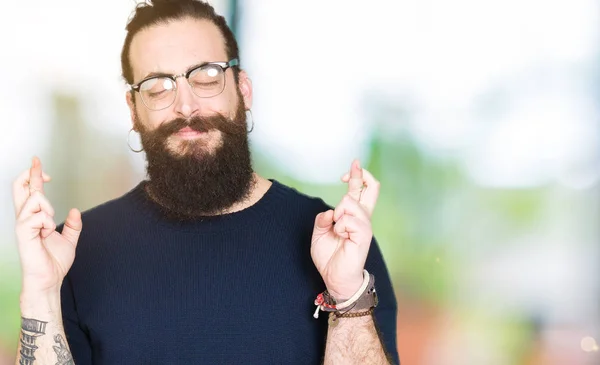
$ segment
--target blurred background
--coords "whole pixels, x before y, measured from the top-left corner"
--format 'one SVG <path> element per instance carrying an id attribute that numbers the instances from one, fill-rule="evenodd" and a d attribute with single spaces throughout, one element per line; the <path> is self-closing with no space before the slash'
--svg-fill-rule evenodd
<path id="1" fill-rule="evenodd" d="M 599 364 L 600 316 L 599 255 L 600 178 L 600 3 L 596 0 L 411 0 L 331 1 L 213 0 L 213 5 L 228 18 L 240 41 L 242 65 L 253 79 L 255 128 L 250 137 L 257 171 L 335 205 L 345 192 L 339 179 L 356 156 L 383 184 L 374 219 L 375 232 L 391 272 L 399 304 L 398 345 L 403 365 L 509 365 Z M 4 5 L 0 14 L 1 69 L 0 110 L 2 115 L 0 144 L 0 365 L 13 363 L 19 334 L 20 268 L 15 244 L 11 183 L 37 154 L 53 179 L 46 191 L 60 218 L 73 206 L 84 210 L 125 193 L 144 178 L 144 156 L 129 151 L 126 140 L 130 124 L 119 60 L 126 22 L 135 1 L 32 0 Z"/>

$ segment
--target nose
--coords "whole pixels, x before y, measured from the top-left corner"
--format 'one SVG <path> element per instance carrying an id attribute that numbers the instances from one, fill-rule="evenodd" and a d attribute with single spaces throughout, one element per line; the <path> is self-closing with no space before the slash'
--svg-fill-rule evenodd
<path id="1" fill-rule="evenodd" d="M 174 109 L 178 116 L 186 119 L 198 113 L 200 110 L 199 98 L 193 94 L 192 90 L 185 77 L 180 77 L 176 79 L 177 85 L 177 92 L 176 99 L 174 103 Z"/>

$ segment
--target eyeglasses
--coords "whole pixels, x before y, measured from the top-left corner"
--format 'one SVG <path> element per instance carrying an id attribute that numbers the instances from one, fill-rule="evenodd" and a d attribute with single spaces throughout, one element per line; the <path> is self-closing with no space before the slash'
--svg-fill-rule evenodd
<path id="1" fill-rule="evenodd" d="M 161 110 L 170 107 L 175 101 L 177 93 L 177 86 L 176 79 L 180 77 L 185 77 L 193 93 L 200 98 L 208 98 L 216 96 L 222 93 L 225 87 L 226 79 L 225 72 L 228 68 L 240 65 L 238 59 L 233 59 L 227 62 L 217 62 L 205 63 L 192 68 L 184 73 L 176 75 L 159 74 L 151 76 L 143 80 L 136 84 L 130 85 L 130 89 L 139 93 L 144 104 L 149 109 L 155 111 Z"/>

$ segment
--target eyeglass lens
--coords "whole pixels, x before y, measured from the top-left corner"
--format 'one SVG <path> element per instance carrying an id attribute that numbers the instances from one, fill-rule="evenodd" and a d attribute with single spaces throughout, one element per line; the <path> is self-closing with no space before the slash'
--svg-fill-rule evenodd
<path id="1" fill-rule="evenodd" d="M 140 92 L 143 102 L 149 109 L 156 110 L 167 108 L 175 101 L 177 90 L 177 85 L 171 78 L 165 77 L 158 77 L 149 79 L 140 84 Z M 223 91 L 225 84 L 225 78 L 223 70 L 220 66 L 209 64 L 196 68 L 189 74 L 188 81 L 194 94 L 199 97 L 204 98 L 214 97 Z"/>

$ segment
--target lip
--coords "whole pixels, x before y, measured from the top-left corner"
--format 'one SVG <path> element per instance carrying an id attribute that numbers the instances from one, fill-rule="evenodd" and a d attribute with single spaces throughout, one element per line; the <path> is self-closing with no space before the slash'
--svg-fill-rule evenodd
<path id="1" fill-rule="evenodd" d="M 175 134 L 178 136 L 184 138 L 194 138 L 202 135 L 206 133 L 200 132 L 192 129 L 189 127 L 184 127 Z"/>

